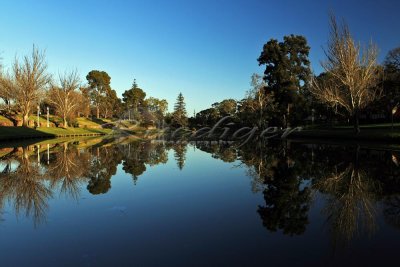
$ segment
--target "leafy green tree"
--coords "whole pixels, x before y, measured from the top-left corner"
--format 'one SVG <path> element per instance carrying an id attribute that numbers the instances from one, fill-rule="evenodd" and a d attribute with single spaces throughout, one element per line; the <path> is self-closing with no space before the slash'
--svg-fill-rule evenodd
<path id="1" fill-rule="evenodd" d="M 90 93 L 90 88 L 86 86 L 81 86 L 79 89 L 80 94 L 79 102 L 78 100 L 77 113 L 78 117 L 81 116 L 83 116 L 88 117 L 90 114 L 90 96 L 89 91 Z"/>
<path id="2" fill-rule="evenodd" d="M 144 101 L 148 111 L 161 123 L 163 120 L 166 114 L 168 108 L 168 104 L 167 100 L 163 99 L 160 100 L 160 99 L 152 97 L 150 97 Z"/>
<path id="3" fill-rule="evenodd" d="M 236 100 L 232 99 L 226 99 L 222 101 L 217 103 L 215 103 L 211 106 L 214 108 L 219 112 L 220 117 L 230 116 L 235 115 L 237 108 L 237 104 Z"/>
<path id="4" fill-rule="evenodd" d="M 307 84 L 310 76 L 310 63 L 308 57 L 310 48 L 305 37 L 297 35 L 285 36 L 283 42 L 279 42 L 275 39 L 272 39 L 265 44 L 258 60 L 259 64 L 267 66 L 264 72 L 265 89 L 268 94 L 273 93 L 275 102 L 277 105 L 277 111 L 275 114 L 275 123 L 281 125 L 287 124 L 290 118 L 292 106 L 299 100 L 300 94 Z"/>
<path id="5" fill-rule="evenodd" d="M 388 52 L 384 62 L 384 76 L 383 97 L 382 102 L 386 104 L 387 108 L 389 109 L 389 113 L 391 113 L 394 107 L 398 106 L 400 103 L 400 47 L 398 47 Z"/>
<path id="6" fill-rule="evenodd" d="M 140 107 L 144 107 L 145 105 L 145 101 L 146 93 L 140 88 L 138 86 L 136 82 L 135 78 L 132 86 L 131 89 L 127 90 L 122 94 L 123 98 L 123 101 L 127 109 L 132 109 L 136 113 L 138 112 Z"/>
<path id="7" fill-rule="evenodd" d="M 214 124 L 218 121 L 219 117 L 219 113 L 217 109 L 213 107 L 201 111 L 197 113 L 196 114 L 195 120 L 197 125 L 202 126 L 209 126 Z"/>
<path id="8" fill-rule="evenodd" d="M 90 91 L 89 95 L 90 95 L 91 102 L 92 102 L 96 109 L 96 117 L 99 118 L 100 114 L 100 109 L 101 105 L 103 102 L 107 93 L 111 90 L 110 84 L 111 80 L 111 78 L 105 71 L 91 70 L 86 77 L 87 80 L 89 85 Z"/>
<path id="9" fill-rule="evenodd" d="M 385 59 L 384 65 L 388 68 L 391 68 L 398 71 L 400 70 L 400 46 L 389 51 Z"/>
<path id="10" fill-rule="evenodd" d="M 119 99 L 116 93 L 116 91 L 111 89 L 106 92 L 106 94 L 101 102 L 101 107 L 100 107 L 102 115 L 105 118 L 111 117 L 117 114 L 120 114 L 121 110 L 122 102 L 121 104 L 121 99 Z"/>
<path id="11" fill-rule="evenodd" d="M 187 116 L 186 105 L 182 93 L 179 93 L 174 107 L 174 111 L 172 115 L 172 124 L 175 126 L 182 127 L 187 126 L 188 120 Z"/>

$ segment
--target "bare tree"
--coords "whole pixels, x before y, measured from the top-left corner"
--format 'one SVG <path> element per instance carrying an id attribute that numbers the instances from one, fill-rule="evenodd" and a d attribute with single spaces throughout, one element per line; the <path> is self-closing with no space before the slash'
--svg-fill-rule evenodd
<path id="1" fill-rule="evenodd" d="M 0 98 L 3 99 L 7 109 L 7 113 L 11 111 L 11 103 L 16 94 L 15 93 L 15 83 L 13 77 L 12 77 L 7 73 L 2 72 L 1 68 L 0 71 Z"/>
<path id="2" fill-rule="evenodd" d="M 57 112 L 63 119 L 64 128 L 68 126 L 67 118 L 73 114 L 79 105 L 80 101 L 78 90 L 80 85 L 80 80 L 78 76 L 77 71 L 73 71 L 59 76 L 59 80 L 60 86 L 53 86 L 49 92 L 48 97 L 48 101 L 55 106 Z"/>
<path id="3" fill-rule="evenodd" d="M 44 92 L 50 80 L 50 76 L 47 72 L 47 65 L 45 61 L 45 56 L 44 52 L 40 52 L 34 45 L 31 56 L 24 56 L 24 57 L 21 63 L 16 58 L 13 68 L 13 72 L 15 84 L 15 98 L 17 106 L 23 117 L 23 126 L 27 126 L 30 113 L 35 104 L 39 104 L 40 100 L 44 95 Z"/>
<path id="4" fill-rule="evenodd" d="M 346 23 L 338 25 L 334 16 L 332 14 L 330 22 L 331 30 L 327 48 L 325 52 L 327 60 L 321 64 L 331 79 L 323 81 L 313 78 L 310 90 L 320 101 L 326 103 L 337 110 L 338 107 L 344 108 L 347 112 L 354 120 L 354 129 L 357 134 L 360 131 L 359 126 L 359 112 L 376 99 L 380 97 L 381 90 L 378 87 L 379 74 L 377 75 L 380 70 L 377 64 L 377 60 L 378 48 L 372 43 L 367 47 L 363 47 L 353 39 Z"/>
<path id="5" fill-rule="evenodd" d="M 251 110 L 257 117 L 257 127 L 263 128 L 268 125 L 268 120 L 273 111 L 276 111 L 277 106 L 274 102 L 274 92 L 267 93 L 265 89 L 266 85 L 265 80 L 264 82 L 261 76 L 255 73 L 251 77 L 251 84 L 252 88 L 246 93 L 246 97 L 248 106 Z"/>

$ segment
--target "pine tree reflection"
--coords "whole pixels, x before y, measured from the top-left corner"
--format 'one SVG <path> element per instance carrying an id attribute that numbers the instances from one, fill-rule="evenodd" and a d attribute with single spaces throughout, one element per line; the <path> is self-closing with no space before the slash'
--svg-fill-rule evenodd
<path id="1" fill-rule="evenodd" d="M 177 142 L 172 145 L 172 149 L 174 150 L 174 157 L 176 162 L 179 169 L 180 170 L 182 170 L 185 164 L 186 159 L 187 147 L 187 143 L 181 142 Z"/>

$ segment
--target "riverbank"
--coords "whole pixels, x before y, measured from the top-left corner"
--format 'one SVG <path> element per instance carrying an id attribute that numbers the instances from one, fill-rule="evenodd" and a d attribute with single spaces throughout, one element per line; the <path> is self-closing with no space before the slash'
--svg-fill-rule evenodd
<path id="1" fill-rule="evenodd" d="M 41 127 L 36 129 L 25 127 L 16 127 L 0 126 L 0 141 L 16 140 L 20 139 L 37 138 L 48 138 L 63 137 L 86 136 L 94 136 L 105 135 L 111 133 L 112 129 L 103 129 L 81 128 L 77 128 L 45 127 Z"/>
<path id="2" fill-rule="evenodd" d="M 400 129 L 392 129 L 388 127 L 362 127 L 360 133 L 356 134 L 352 128 L 343 128 L 321 129 L 305 129 L 301 131 L 298 131 L 291 133 L 289 138 L 294 139 L 309 139 L 332 140 L 364 141 L 379 142 L 383 142 L 396 143 L 400 142 Z"/>

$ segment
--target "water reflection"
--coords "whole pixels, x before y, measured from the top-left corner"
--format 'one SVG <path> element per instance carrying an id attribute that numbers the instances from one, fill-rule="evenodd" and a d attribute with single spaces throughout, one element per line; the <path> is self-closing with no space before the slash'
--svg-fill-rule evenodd
<path id="1" fill-rule="evenodd" d="M 87 190 L 94 195 L 107 193 L 111 188 L 111 179 L 117 172 L 117 168 L 120 163 L 124 171 L 132 175 L 133 183 L 136 184 L 138 179 L 146 170 L 146 165 L 152 166 L 168 162 L 168 149 L 174 149 L 177 165 L 181 170 L 184 166 L 187 143 L 167 144 L 163 142 L 134 142 L 110 144 L 101 140 L 92 140 L 92 144 L 78 141 L 67 141 L 62 143 L 33 145 L 22 147 L 2 149 L 4 155 L 0 159 L 0 210 L 6 202 L 12 203 L 16 214 L 24 213 L 27 217 L 31 217 L 35 225 L 46 221 L 46 214 L 48 207 L 48 202 L 56 192 L 77 201 L 80 197 L 80 190 L 86 185 Z"/>
<path id="2" fill-rule="evenodd" d="M 214 158 L 245 169 L 251 184 L 251 190 L 256 194 L 262 194 L 264 201 L 256 209 L 260 221 L 268 232 L 280 232 L 289 236 L 297 236 L 305 233 L 310 222 L 309 214 L 312 204 L 317 200 L 324 204 L 321 212 L 326 220 L 325 227 L 331 233 L 333 244 L 343 244 L 362 235 L 375 233 L 377 226 L 378 206 L 382 206 L 382 216 L 387 223 L 395 227 L 400 227 L 400 192 L 398 152 L 389 150 L 375 150 L 354 146 L 345 146 L 287 143 L 259 143 L 238 148 L 227 142 L 198 142 L 193 144 L 150 141 L 108 140 L 70 141 L 53 144 L 44 142 L 30 146 L 2 149 L 0 155 L 0 209 L 3 210 L 6 202 L 10 203 L 17 215 L 23 214 L 31 218 L 35 225 L 45 222 L 48 209 L 48 202 L 58 194 L 76 201 L 80 199 L 81 190 L 86 188 L 92 195 L 105 194 L 112 189 L 111 178 L 117 173 L 118 167 L 132 177 L 132 184 L 136 185 L 148 167 L 167 163 L 170 150 L 177 166 L 181 170 L 185 169 L 186 154 L 190 145 L 208 153 Z"/>
<path id="3" fill-rule="evenodd" d="M 5 166 L 0 177 L 0 206 L 3 206 L 5 201 L 12 203 L 16 214 L 25 213 L 26 216 L 32 217 L 35 224 L 45 221 L 48 206 L 47 202 L 52 196 L 52 192 L 46 184 L 39 164 L 32 160 L 32 149 L 25 147 L 20 149 L 14 149 L 13 151 L 17 156 L 15 158 L 8 154 L 4 162 Z"/>
<path id="4" fill-rule="evenodd" d="M 342 245 L 359 236 L 372 235 L 377 229 L 376 217 L 378 204 L 383 206 L 383 215 L 386 221 L 396 227 L 400 227 L 400 191 L 398 153 L 390 150 L 375 150 L 351 146 L 291 144 L 266 144 L 260 143 L 238 149 L 233 148 L 225 144 L 219 145 L 215 143 L 204 143 L 198 148 L 211 153 L 213 157 L 229 162 L 233 161 L 231 157 L 226 157 L 227 154 L 239 160 L 247 169 L 247 173 L 251 180 L 251 187 L 254 192 L 262 192 L 266 204 L 258 206 L 258 213 L 266 229 L 273 232 L 280 230 L 290 236 L 303 234 L 306 230 L 309 223 L 308 215 L 311 203 L 317 198 L 323 199 L 324 206 L 321 211 L 326 219 L 326 226 L 331 234 L 333 243 Z"/>

